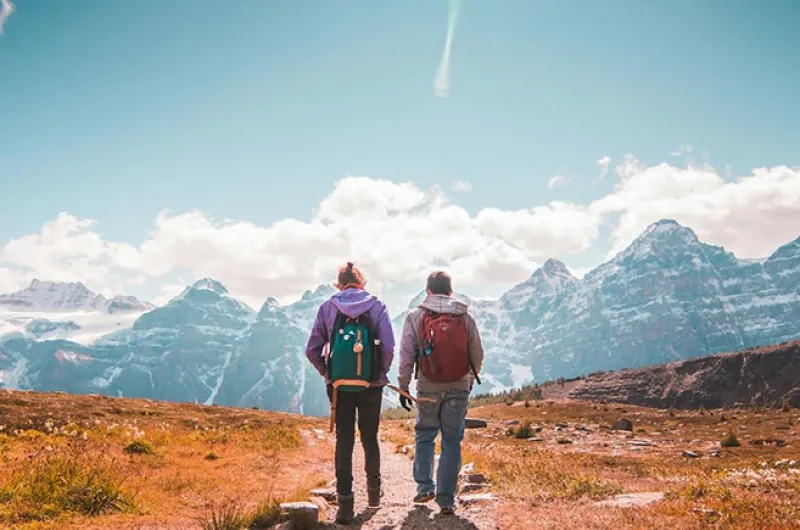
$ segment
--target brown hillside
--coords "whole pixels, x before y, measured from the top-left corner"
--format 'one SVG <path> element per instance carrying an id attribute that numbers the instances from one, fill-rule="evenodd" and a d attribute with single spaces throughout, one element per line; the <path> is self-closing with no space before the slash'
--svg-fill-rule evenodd
<path id="1" fill-rule="evenodd" d="M 771 346 L 654 366 L 595 375 L 574 384 L 567 394 L 568 397 L 593 401 L 609 401 L 661 408 L 713 408 L 756 405 L 780 406 L 785 400 L 794 407 L 800 406 L 800 340 Z"/>

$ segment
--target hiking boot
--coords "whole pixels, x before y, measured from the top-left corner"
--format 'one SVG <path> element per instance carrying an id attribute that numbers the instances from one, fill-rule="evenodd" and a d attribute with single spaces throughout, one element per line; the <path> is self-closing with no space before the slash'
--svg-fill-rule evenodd
<path id="1" fill-rule="evenodd" d="M 380 486 L 373 488 L 368 488 L 368 508 L 376 508 L 380 507 L 381 499 L 383 495 L 382 488 Z"/>
<path id="2" fill-rule="evenodd" d="M 335 522 L 338 524 L 342 524 L 347 525 L 351 523 L 354 518 L 354 497 L 351 493 L 350 495 L 338 495 L 338 508 Z"/>
<path id="3" fill-rule="evenodd" d="M 454 513 L 454 507 L 452 506 L 445 506 L 441 507 L 440 512 L 443 515 L 453 515 Z"/>
<path id="4" fill-rule="evenodd" d="M 434 499 L 435 498 L 435 494 L 431 492 L 426 492 L 424 493 L 418 493 L 414 498 L 413 502 L 416 503 L 425 503 L 430 501 Z"/>

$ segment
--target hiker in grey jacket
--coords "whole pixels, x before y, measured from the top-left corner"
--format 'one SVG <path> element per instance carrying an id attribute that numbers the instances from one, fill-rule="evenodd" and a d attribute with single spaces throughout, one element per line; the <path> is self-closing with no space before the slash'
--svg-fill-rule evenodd
<path id="1" fill-rule="evenodd" d="M 417 374 L 417 397 L 429 398 L 433 401 L 418 401 L 415 428 L 414 478 L 417 483 L 417 493 L 414 503 L 424 503 L 435 498 L 443 514 L 452 514 L 454 510 L 456 484 L 461 465 L 461 444 L 464 434 L 465 420 L 470 392 L 482 366 L 484 353 L 477 325 L 466 305 L 453 297 L 451 278 L 445 272 L 437 271 L 428 276 L 425 300 L 407 315 L 404 323 L 400 347 L 399 387 L 408 392 L 412 375 Z M 435 440 L 440 430 L 442 434 L 441 454 L 435 483 L 433 479 L 434 450 Z M 410 411 L 409 399 L 401 396 L 400 404 Z"/>

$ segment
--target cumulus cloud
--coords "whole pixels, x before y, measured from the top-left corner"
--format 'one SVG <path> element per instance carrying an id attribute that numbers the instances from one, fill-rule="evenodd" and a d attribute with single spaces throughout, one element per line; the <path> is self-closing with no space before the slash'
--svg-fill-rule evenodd
<path id="1" fill-rule="evenodd" d="M 183 281 L 208 276 L 221 280 L 232 292 L 256 305 L 268 296 L 287 300 L 320 283 L 330 283 L 339 264 L 352 259 L 365 270 L 372 290 L 417 283 L 433 268 L 444 266 L 458 278 L 459 285 L 506 285 L 526 279 L 538 263 L 551 256 L 566 260 L 595 248 L 621 250 L 651 223 L 667 216 L 694 229 L 703 241 L 724 246 L 741 257 L 762 257 L 800 235 L 800 169 L 784 167 L 762 168 L 734 180 L 721 177 L 712 167 L 678 167 L 665 163 L 649 167 L 629 154 L 615 169 L 616 181 L 613 191 L 588 203 L 556 202 L 513 211 L 490 207 L 473 214 L 455 203 L 439 188 L 424 189 L 411 182 L 400 182 L 351 176 L 338 181 L 308 219 L 285 219 L 264 227 L 246 220 L 217 219 L 202 211 L 161 212 L 145 240 L 138 245 L 106 240 L 97 230 L 96 222 L 63 213 L 45 224 L 40 232 L 15 238 L 0 249 L 0 291 L 8 291 L 35 276 L 44 279 L 81 281 L 95 288 L 141 285 L 146 281 L 164 284 L 156 301 L 163 301 L 182 290 Z M 603 226 L 610 228 L 611 241 L 599 240 Z"/>
<path id="2" fill-rule="evenodd" d="M 472 190 L 472 184 L 467 181 L 455 181 L 452 187 L 453 191 L 464 192 L 468 192 Z"/>
<path id="3" fill-rule="evenodd" d="M 474 215 L 454 203 L 438 188 L 426 190 L 410 182 L 400 183 L 363 177 L 347 177 L 337 182 L 309 220 L 285 219 L 265 227 L 244 220 L 216 219 L 201 211 L 159 214 L 147 239 L 138 246 L 105 240 L 96 230 L 95 222 L 63 213 L 44 225 L 40 233 L 22 236 L 9 242 L 0 253 L 0 264 L 22 270 L 28 275 L 57 280 L 80 280 L 99 288 L 126 275 L 141 283 L 141 274 L 155 279 L 176 273 L 189 277 L 210 276 L 221 280 L 232 292 L 248 295 L 283 297 L 300 293 L 318 283 L 332 281 L 335 269 L 348 259 L 356 261 L 368 274 L 370 284 L 377 287 L 420 280 L 434 267 L 447 264 L 463 284 L 483 282 L 511 282 L 527 278 L 539 258 L 580 253 L 598 236 L 598 220 L 584 208 L 560 202 L 512 212 L 489 207 Z M 173 284 L 162 296 L 173 295 L 176 290 Z"/>
<path id="4" fill-rule="evenodd" d="M 742 258 L 767 256 L 780 245 L 800 236 L 800 169 L 783 166 L 756 169 L 749 175 L 728 181 L 709 166 L 680 168 L 663 163 L 656 166 L 646 167 L 631 155 L 617 169 L 618 181 L 614 192 L 592 203 L 588 210 L 596 215 L 616 218 L 616 225 L 612 232 L 613 244 L 611 255 L 623 249 L 649 224 L 663 218 L 671 218 L 693 229 L 701 240 L 726 247 Z"/>
<path id="5" fill-rule="evenodd" d="M 7 20 L 15 10 L 15 5 L 9 0 L 0 0 L 0 35 L 4 34 L 3 33 L 3 29 L 4 25 Z"/>

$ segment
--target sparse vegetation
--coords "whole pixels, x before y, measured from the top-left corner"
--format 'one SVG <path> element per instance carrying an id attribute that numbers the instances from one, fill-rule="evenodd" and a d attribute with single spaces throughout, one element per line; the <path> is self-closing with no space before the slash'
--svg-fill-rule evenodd
<path id="1" fill-rule="evenodd" d="M 124 451 L 129 454 L 153 454 L 153 449 L 152 445 L 148 442 L 144 440 L 136 440 L 131 442 L 124 447 Z"/>
<path id="2" fill-rule="evenodd" d="M 87 516 L 94 516 L 113 511 L 126 511 L 135 508 L 132 494 L 123 487 L 123 479 L 113 466 L 99 455 L 89 455 L 74 447 L 56 453 L 45 451 L 35 456 L 22 468 L 15 471 L 0 489 L 0 495 L 2 520 L 13 522 L 42 521 L 72 514 Z"/>
<path id="3" fill-rule="evenodd" d="M 782 411 L 785 412 L 789 412 L 791 411 L 791 407 L 789 402 L 787 399 L 783 399 L 782 406 Z"/>
<path id="4" fill-rule="evenodd" d="M 279 522 L 280 514 L 280 503 L 275 500 L 271 500 L 269 501 L 261 502 L 255 509 L 251 523 L 251 528 L 260 529 L 272 527 Z"/>
<path id="5" fill-rule="evenodd" d="M 733 431 L 730 429 L 728 434 L 721 442 L 721 446 L 728 448 L 735 447 L 739 447 L 741 444 Z"/>
<path id="6" fill-rule="evenodd" d="M 513 433 L 516 439 L 527 439 L 533 436 L 533 430 L 530 421 L 525 420 L 519 424 Z"/>
<path id="7" fill-rule="evenodd" d="M 763 442 L 775 439 L 775 429 L 787 427 L 787 415 L 773 407 L 756 413 L 746 408 L 709 411 L 656 409 L 549 399 L 529 408 L 503 406 L 503 400 L 470 413 L 489 420 L 488 428 L 466 431 L 463 455 L 464 463 L 474 463 L 477 471 L 488 476 L 493 492 L 502 498 L 496 524 L 503 529 L 545 530 L 551 528 L 673 528 L 679 530 L 702 528 L 798 528 L 800 517 L 800 445 L 794 428 L 781 431 L 782 444 Z M 616 510 L 597 506 L 593 501 L 609 499 L 617 493 L 665 492 L 666 499 L 640 508 Z M 636 423 L 636 436 L 607 428 L 622 414 Z M 535 435 L 542 441 L 519 441 L 515 434 L 527 424 L 542 427 Z M 398 443 L 410 443 L 412 434 L 392 423 L 392 432 L 407 439 Z M 682 457 L 683 450 L 698 454 L 698 458 Z M 727 454 L 719 452 L 714 446 L 728 448 Z M 517 425 L 506 425 L 509 420 L 519 421 Z"/>
<path id="8" fill-rule="evenodd" d="M 203 530 L 244 530 L 249 529 L 255 518 L 255 514 L 251 511 L 247 510 L 243 505 L 235 500 L 230 499 L 218 504 L 212 504 L 210 511 L 210 515 L 206 518 L 199 521 Z"/>
<path id="9" fill-rule="evenodd" d="M 216 516 L 207 515 L 205 506 L 225 498 L 234 498 L 256 518 L 266 519 L 268 499 L 290 499 L 308 491 L 308 481 L 318 482 L 332 455 L 332 440 L 315 438 L 316 451 L 306 454 L 304 436 L 315 436 L 312 429 L 327 429 L 325 420 L 260 411 L 96 396 L 0 391 L 0 454 L 4 460 L 0 470 L 0 527 L 24 530 L 145 527 L 172 528 L 200 527 L 199 518 L 213 525 L 232 521 L 232 506 L 215 505 Z M 223 454 L 225 465 L 209 465 L 213 459 Z M 302 461 L 303 473 L 296 473 L 297 457 Z"/>

